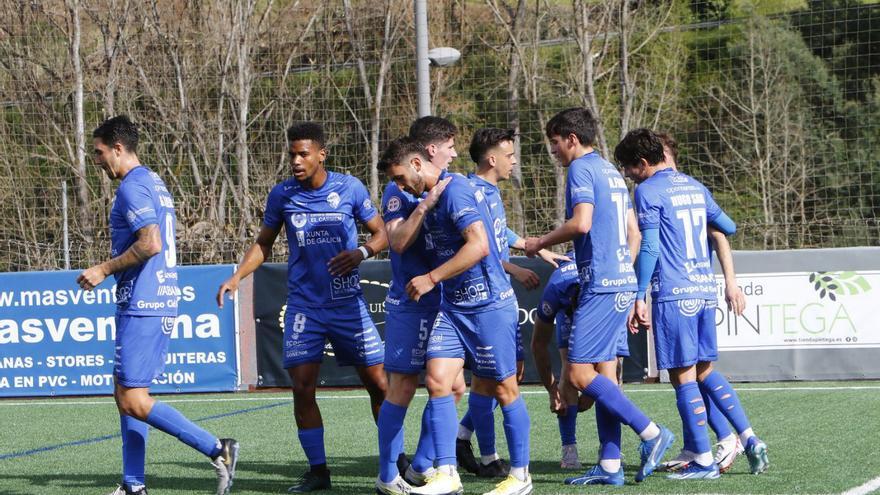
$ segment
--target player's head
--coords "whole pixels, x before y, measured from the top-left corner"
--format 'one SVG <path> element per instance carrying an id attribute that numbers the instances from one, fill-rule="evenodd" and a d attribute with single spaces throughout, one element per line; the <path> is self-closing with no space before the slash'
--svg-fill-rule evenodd
<path id="1" fill-rule="evenodd" d="M 441 168 L 448 168 L 453 159 L 458 156 L 455 147 L 455 138 L 458 132 L 456 126 L 444 118 L 433 116 L 426 116 L 418 119 L 411 124 L 409 131 L 409 137 L 421 143 L 425 148 L 433 164 Z"/>
<path id="2" fill-rule="evenodd" d="M 563 166 L 567 166 L 575 159 L 583 155 L 585 148 L 592 147 L 595 143 L 597 131 L 597 123 L 593 115 L 588 109 L 581 107 L 574 107 L 562 111 L 553 116 L 547 123 L 545 127 L 545 133 L 551 144 L 551 152 Z"/>
<path id="3" fill-rule="evenodd" d="M 665 162 L 677 171 L 678 151 L 678 143 L 672 135 L 664 132 L 656 132 L 657 135 L 663 143 L 665 158 Z"/>
<path id="4" fill-rule="evenodd" d="M 399 188 L 417 197 L 421 196 L 424 191 L 436 182 L 435 175 L 439 177 L 439 168 L 433 165 L 424 146 L 418 141 L 407 136 L 392 141 L 383 153 L 378 162 L 377 168 L 398 185 Z M 435 181 L 425 179 L 429 174 Z"/>
<path id="5" fill-rule="evenodd" d="M 663 142 L 657 134 L 647 128 L 638 128 L 628 132 L 615 148 L 614 155 L 616 160 L 623 168 L 624 174 L 638 184 L 650 177 L 661 166 L 665 165 L 665 156 Z"/>
<path id="6" fill-rule="evenodd" d="M 478 174 L 490 174 L 497 180 L 508 180 L 514 167 L 517 163 L 514 144 L 515 136 L 515 131 L 510 129 L 490 128 L 484 128 L 476 131 L 472 139 L 469 150 L 471 158 L 477 165 Z"/>
<path id="7" fill-rule="evenodd" d="M 136 153 L 139 137 L 137 126 L 125 115 L 119 115 L 106 120 L 93 130 L 93 159 L 103 169 L 110 179 L 121 178 L 123 174 L 120 166 L 123 160 L 132 156 L 136 157 Z"/>
<path id="8" fill-rule="evenodd" d="M 323 170 L 323 164 L 327 155 L 327 151 L 325 147 L 325 139 L 323 127 L 319 124 L 311 122 L 297 122 L 287 129 L 288 154 L 294 178 L 301 182 L 309 182 L 315 174 Z"/>

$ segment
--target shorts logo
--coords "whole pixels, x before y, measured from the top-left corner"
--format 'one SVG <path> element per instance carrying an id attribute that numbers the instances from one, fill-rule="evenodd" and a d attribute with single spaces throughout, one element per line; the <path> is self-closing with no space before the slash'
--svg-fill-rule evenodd
<path id="1" fill-rule="evenodd" d="M 703 310 L 705 303 L 702 299 L 684 299 L 677 301 L 679 310 L 682 315 L 686 317 L 691 317 L 695 316 Z"/>
<path id="2" fill-rule="evenodd" d="M 176 317 L 162 317 L 162 330 L 163 334 L 167 335 L 171 335 L 175 325 Z"/>
<path id="3" fill-rule="evenodd" d="M 551 316 L 552 314 L 552 307 L 549 302 L 546 302 L 546 301 L 542 303 L 541 308 L 542 313 L 546 316 Z"/>
<path id="4" fill-rule="evenodd" d="M 399 198 L 395 196 L 395 197 L 390 198 L 386 206 L 386 212 L 397 212 L 401 207 L 401 202 Z"/>
<path id="5" fill-rule="evenodd" d="M 301 228 L 305 226 L 307 222 L 308 218 L 305 213 L 296 213 L 291 216 L 291 222 L 295 228 Z"/>
<path id="6" fill-rule="evenodd" d="M 633 304 L 636 294 L 633 292 L 620 292 L 615 295 L 615 311 L 619 313 L 628 312 Z"/>
<path id="7" fill-rule="evenodd" d="M 340 198 L 339 194 L 335 192 L 331 192 L 327 197 L 327 201 L 329 205 L 333 208 L 337 208 L 340 203 Z"/>

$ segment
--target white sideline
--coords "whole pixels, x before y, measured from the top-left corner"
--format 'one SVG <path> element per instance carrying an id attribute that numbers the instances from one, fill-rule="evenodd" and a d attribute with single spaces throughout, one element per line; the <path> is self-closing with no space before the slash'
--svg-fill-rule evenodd
<path id="1" fill-rule="evenodd" d="M 865 495 L 880 489 L 880 476 L 869 481 L 864 484 L 846 491 L 840 495 Z"/>
<path id="2" fill-rule="evenodd" d="M 791 391 L 805 391 L 880 390 L 880 385 L 874 386 L 856 386 L 836 387 L 832 386 L 804 387 L 750 387 L 734 388 L 738 392 L 768 392 Z M 259 397 L 234 397 L 215 399 L 202 398 L 182 399 L 162 399 L 167 403 L 202 403 L 225 402 L 263 402 L 289 399 L 290 395 L 281 396 L 273 394 Z M 98 405 L 113 404 L 113 399 L 87 401 L 63 400 L 56 399 L 45 400 L 31 400 L 20 402 L 11 402 L 0 400 L 0 406 L 22 406 L 45 405 L 54 406 L 77 405 Z M 341 400 L 370 398 L 368 395 L 359 394 L 337 396 L 333 395 L 317 395 L 318 400 Z M 672 387 L 639 390 L 635 389 L 626 390 L 626 394 L 653 393 L 674 393 Z M 545 390 L 522 390 L 522 395 L 539 395 L 546 394 Z M 415 397 L 425 398 L 427 393 L 416 393 Z"/>

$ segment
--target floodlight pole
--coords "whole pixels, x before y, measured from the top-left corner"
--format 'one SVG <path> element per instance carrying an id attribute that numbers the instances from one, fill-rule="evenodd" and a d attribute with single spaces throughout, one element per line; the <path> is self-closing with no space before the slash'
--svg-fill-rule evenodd
<path id="1" fill-rule="evenodd" d="M 418 117 L 422 117 L 431 115 L 431 104 L 430 81 L 428 50 L 427 0 L 414 0 L 415 23 L 416 39 L 416 59 L 418 110 Z"/>

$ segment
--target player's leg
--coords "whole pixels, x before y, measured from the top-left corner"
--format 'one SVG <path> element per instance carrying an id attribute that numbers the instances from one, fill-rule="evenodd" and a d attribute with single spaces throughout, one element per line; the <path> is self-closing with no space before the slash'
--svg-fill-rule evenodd
<path id="1" fill-rule="evenodd" d="M 557 415 L 557 419 L 560 436 L 562 451 L 560 465 L 563 469 L 578 469 L 582 467 L 578 456 L 576 435 L 577 415 L 579 411 L 578 392 L 568 381 L 567 377 L 568 371 L 568 345 L 571 329 L 571 320 L 566 317 L 564 323 L 556 325 L 556 339 L 562 365 L 560 373 L 560 380 L 558 387 L 566 404 L 565 414 Z"/>
<path id="2" fill-rule="evenodd" d="M 170 336 L 175 323 L 175 317 L 155 317 L 123 316 L 117 318 L 116 361 L 114 368 L 115 383 L 114 396 L 120 415 L 129 416 L 146 423 L 174 437 L 208 457 L 214 466 L 218 477 L 217 494 L 226 494 L 231 487 L 238 455 L 238 443 L 231 439 L 220 439 L 198 426 L 172 407 L 150 397 L 148 388 L 154 378 L 162 373 Z"/>
<path id="3" fill-rule="evenodd" d="M 473 474 L 477 474 L 479 470 L 479 465 L 474 455 L 471 441 L 475 428 L 472 417 L 472 404 L 469 400 L 467 409 L 459 424 L 456 439 L 456 455 L 458 466 L 468 472 Z M 467 385 L 464 378 L 464 370 L 462 370 L 456 378 L 453 387 L 453 394 L 457 404 L 467 391 Z"/>
<path id="4" fill-rule="evenodd" d="M 458 422 L 454 398 L 452 392 L 454 383 L 464 364 L 464 347 L 457 328 L 456 316 L 447 311 L 440 311 L 430 332 L 426 354 L 427 370 L 425 381 L 429 396 L 428 410 L 431 435 L 434 442 L 436 470 L 426 480 L 426 485 L 412 489 L 411 493 L 415 495 L 443 495 L 462 492 L 463 490 L 456 468 L 455 445 L 456 431 Z"/>
<path id="5" fill-rule="evenodd" d="M 495 382 L 492 380 L 473 375 L 471 383 L 471 389 L 468 399 L 468 407 L 475 429 L 480 454 L 480 458 L 476 465 L 475 474 L 481 477 L 494 478 L 507 476 L 510 465 L 499 457 L 496 450 L 495 419 L 494 411 L 498 407 L 498 403 L 494 396 Z M 457 444 L 463 441 L 459 438 Z"/>
<path id="6" fill-rule="evenodd" d="M 707 309 L 700 319 L 699 350 L 700 356 L 697 365 L 697 376 L 701 389 L 728 420 L 738 434 L 750 464 L 750 471 L 754 474 L 760 474 L 768 468 L 769 464 L 766 444 L 757 437 L 753 431 L 749 420 L 736 392 L 724 376 L 713 369 L 712 362 L 717 360 L 717 337 L 714 322 L 714 316 L 716 301 L 707 301 Z"/>
<path id="7" fill-rule="evenodd" d="M 600 294 L 582 293 L 574 318 L 572 334 L 569 345 L 569 382 L 603 406 L 620 422 L 629 426 L 642 440 L 640 447 L 641 465 L 635 481 L 641 481 L 652 473 L 673 441 L 675 436 L 667 429 L 656 424 L 625 396 L 615 382 L 599 374 L 596 368 L 596 363 L 616 360 L 619 329 L 624 325 L 634 299 L 634 292 Z"/>

